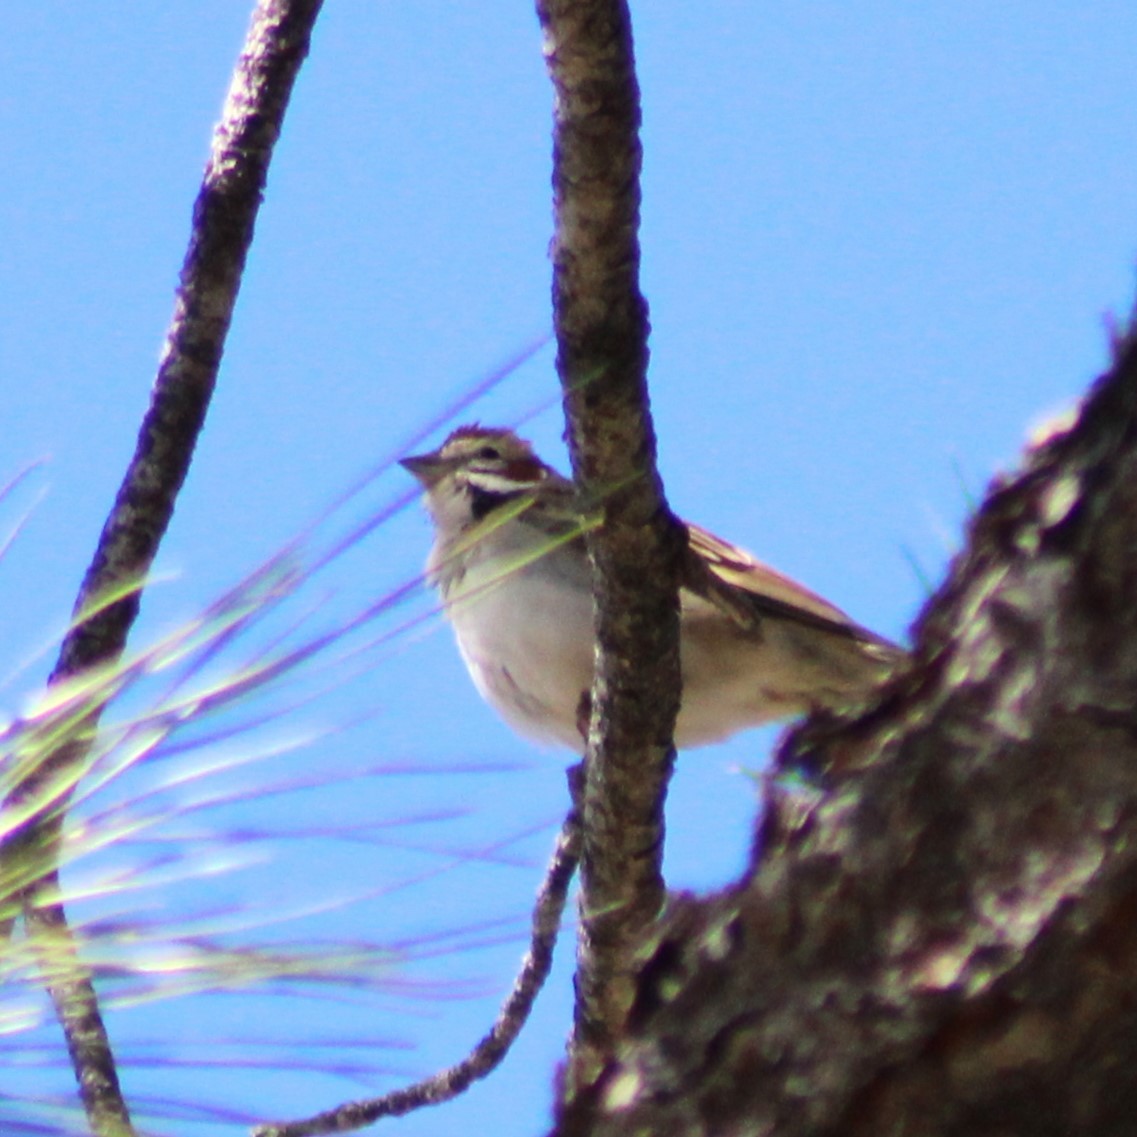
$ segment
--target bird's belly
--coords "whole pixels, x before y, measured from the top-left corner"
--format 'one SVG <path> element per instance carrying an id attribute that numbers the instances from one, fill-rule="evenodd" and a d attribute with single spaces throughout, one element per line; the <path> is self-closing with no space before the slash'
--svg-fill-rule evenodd
<path id="1" fill-rule="evenodd" d="M 683 688 L 675 735 L 676 745 L 683 749 L 718 741 L 744 729 L 790 717 L 808 709 L 810 688 L 818 678 L 815 666 L 779 621 L 767 620 L 760 630 L 746 631 L 725 618 L 708 601 L 684 593 L 681 654 Z"/>
<path id="2" fill-rule="evenodd" d="M 682 645 L 683 692 L 675 733 L 675 744 L 680 748 L 697 747 L 721 740 L 739 731 L 793 715 L 803 708 L 794 685 L 783 683 L 776 651 L 768 653 L 767 668 L 755 667 L 755 646 L 720 643 L 712 650 L 685 635 Z"/>
<path id="3" fill-rule="evenodd" d="M 468 595 L 453 605 L 449 613 L 464 661 L 479 692 L 511 726 L 530 736 L 580 749 L 582 744 L 577 722 L 582 696 L 592 684 L 593 644 L 591 597 L 587 592 L 550 575 L 522 570 L 479 590 L 475 581 Z"/>
<path id="4" fill-rule="evenodd" d="M 527 735 L 581 750 L 579 722 L 582 696 L 590 689 L 594 663 L 591 596 L 580 583 L 552 572 L 522 569 L 486 585 L 473 572 L 464 581 L 464 596 L 447 606 L 462 655 L 478 691 L 512 727 Z M 854 647 L 837 638 L 823 654 L 814 640 L 769 621 L 761 637 L 743 634 L 731 624 L 691 603 L 685 606 L 681 652 L 683 688 L 674 742 L 681 748 L 706 745 L 745 729 L 802 713 L 828 692 L 836 697 L 865 683 L 842 653 L 856 663 Z"/>

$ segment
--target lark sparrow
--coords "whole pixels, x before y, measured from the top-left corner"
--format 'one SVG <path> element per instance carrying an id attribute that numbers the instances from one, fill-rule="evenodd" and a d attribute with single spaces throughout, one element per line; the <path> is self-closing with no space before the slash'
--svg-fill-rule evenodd
<path id="1" fill-rule="evenodd" d="M 438 588 L 466 665 L 479 692 L 511 726 L 526 734 L 580 748 L 579 712 L 593 675 L 594 644 L 590 573 L 582 535 L 589 522 L 581 510 L 573 484 L 539 459 L 528 444 L 511 431 L 474 425 L 457 428 L 437 450 L 401 461 L 425 488 L 425 503 L 434 523 L 435 540 L 427 562 L 427 576 Z M 695 525 L 687 525 L 689 550 L 680 592 L 682 696 L 674 740 L 680 748 L 706 744 L 746 728 L 820 707 L 833 708 L 859 701 L 904 657 L 900 648 L 852 622 L 843 612 L 800 585 Z"/>

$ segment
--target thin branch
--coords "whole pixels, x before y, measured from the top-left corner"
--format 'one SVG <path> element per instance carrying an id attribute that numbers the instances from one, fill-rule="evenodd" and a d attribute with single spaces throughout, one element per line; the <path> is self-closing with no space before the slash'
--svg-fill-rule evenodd
<path id="1" fill-rule="evenodd" d="M 66 923 L 63 907 L 58 898 L 58 875 L 54 873 L 37 887 L 42 906 L 27 908 L 25 918 L 29 937 L 40 958 L 44 981 L 65 1036 L 82 1103 L 93 1134 L 97 1137 L 133 1137 L 134 1131 L 119 1082 L 113 1054 L 98 1005 L 90 975 L 79 960 L 74 934 Z"/>
<path id="2" fill-rule="evenodd" d="M 373 1099 L 351 1102 L 302 1121 L 264 1124 L 253 1130 L 253 1137 L 306 1137 L 357 1130 L 386 1117 L 398 1116 L 455 1098 L 475 1081 L 488 1075 L 505 1057 L 529 1017 L 534 1002 L 548 975 L 571 881 L 579 859 L 581 826 L 579 811 L 574 804 L 563 824 L 533 908 L 530 946 L 514 984 L 491 1029 L 462 1061 L 420 1082 Z"/>
<path id="3" fill-rule="evenodd" d="M 212 394 L 271 158 L 298 69 L 308 51 L 311 30 L 323 0 L 261 0 L 254 12 L 195 206 L 190 241 L 162 358 L 136 448 L 82 584 L 74 610 L 74 620 L 48 682 L 54 684 L 94 666 L 113 663 L 122 652 L 140 605 L 140 584 L 148 572 L 170 520 L 178 491 L 183 484 Z M 109 1136 L 133 1132 L 115 1073 L 112 1053 L 89 976 L 77 964 L 51 986 L 93 1131 Z M 64 808 L 57 805 L 4 838 L 0 856 L 5 862 L 30 857 L 41 861 L 36 883 L 22 893 L 21 904 L 30 934 L 50 929 L 54 952 L 67 940 L 66 952 L 78 958 L 58 896 L 57 867 Z M 17 804 L 36 794 L 40 786 L 82 762 L 102 708 L 95 707 L 78 731 L 9 792 L 8 804 Z M 122 594 L 110 604 L 100 604 L 102 596 Z"/>
<path id="4" fill-rule="evenodd" d="M 149 569 L 172 514 L 175 499 L 186 475 L 214 386 L 266 180 L 268 166 L 298 70 L 308 52 L 311 30 L 323 0 L 261 0 L 257 7 L 231 85 L 193 213 L 193 226 L 175 305 L 148 412 L 143 420 L 135 453 L 104 528 L 74 610 L 77 618 L 93 600 L 120 583 L 140 580 Z M 91 619 L 78 621 L 65 639 L 52 680 L 118 657 L 140 603 L 136 591 Z"/>
<path id="5" fill-rule="evenodd" d="M 662 872 L 663 802 L 674 758 L 671 738 L 679 697 L 677 578 L 681 534 L 668 509 L 655 465 L 655 445 L 646 392 L 648 309 L 639 289 L 640 113 L 628 9 L 624 0 L 537 0 L 549 70 L 555 91 L 553 293 L 558 356 L 575 478 L 586 498 L 604 502 L 604 525 L 589 535 L 599 652 L 591 701 L 582 854 L 582 922 L 578 956 L 578 999 L 568 1087 L 590 1083 L 630 1007 L 633 994 L 630 947 L 660 911 L 664 895 Z"/>

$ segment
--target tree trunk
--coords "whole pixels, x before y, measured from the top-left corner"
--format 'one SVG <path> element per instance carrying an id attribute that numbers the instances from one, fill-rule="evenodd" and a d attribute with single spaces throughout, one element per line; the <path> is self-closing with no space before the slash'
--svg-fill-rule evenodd
<path id="1" fill-rule="evenodd" d="M 555 1130 L 560 1135 L 797 1134 L 1130 1135 L 1137 1127 L 1137 485 L 1137 339 L 1120 343 L 1113 369 L 1096 384 L 1074 420 L 1034 444 L 1021 472 L 996 484 L 971 527 L 968 543 L 915 629 L 914 665 L 860 718 L 805 724 L 783 742 L 777 772 L 807 772 L 806 785 L 772 778 L 751 869 L 735 888 L 711 898 L 676 895 L 636 957 L 634 1001 L 596 1079 L 564 1089 Z"/>

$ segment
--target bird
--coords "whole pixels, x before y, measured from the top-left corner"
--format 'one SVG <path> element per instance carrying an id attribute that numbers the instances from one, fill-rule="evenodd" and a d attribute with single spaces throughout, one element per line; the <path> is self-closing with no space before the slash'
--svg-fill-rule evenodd
<path id="1" fill-rule="evenodd" d="M 596 521 L 569 480 L 539 458 L 529 444 L 510 429 L 473 424 L 457 427 L 435 451 L 401 458 L 401 463 L 420 483 L 434 532 L 425 578 L 437 588 L 467 669 L 480 695 L 519 733 L 546 742 L 582 747 L 582 717 L 595 665 L 590 571 L 583 532 Z M 906 658 L 903 649 L 863 627 L 814 592 L 697 525 L 684 522 L 687 536 L 679 596 L 682 694 L 673 740 L 681 750 L 715 742 L 748 728 L 822 709 L 835 711 L 864 701 Z"/>

